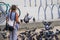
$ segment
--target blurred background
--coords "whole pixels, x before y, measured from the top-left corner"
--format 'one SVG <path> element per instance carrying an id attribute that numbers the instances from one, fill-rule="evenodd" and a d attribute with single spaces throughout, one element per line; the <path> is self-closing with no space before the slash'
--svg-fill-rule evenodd
<path id="1" fill-rule="evenodd" d="M 20 19 L 23 19 L 26 14 L 29 13 L 30 16 L 35 17 L 36 21 L 40 20 L 38 21 L 45 20 L 58 19 L 60 18 L 60 13 L 59 8 L 60 4 L 60 0 L 0 0 L 0 2 L 5 2 L 5 3 L 10 5 L 11 6 L 13 4 L 17 5 L 21 11 L 21 14 Z M 31 19 L 30 21 L 32 21 Z"/>

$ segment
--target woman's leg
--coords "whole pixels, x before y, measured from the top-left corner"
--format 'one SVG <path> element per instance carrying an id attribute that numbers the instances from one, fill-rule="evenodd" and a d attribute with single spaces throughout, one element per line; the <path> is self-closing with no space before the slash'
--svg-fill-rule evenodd
<path id="1" fill-rule="evenodd" d="M 9 37 L 10 35 L 9 40 L 13 40 L 13 36 L 12 38 L 13 35 L 12 34 L 14 33 L 10 32 L 10 33 Z"/>
<path id="2" fill-rule="evenodd" d="M 17 40 L 17 32 L 19 28 L 19 24 L 16 24 L 16 26 L 14 30 L 13 31 L 13 40 Z"/>
<path id="3" fill-rule="evenodd" d="M 17 29 L 14 29 L 13 34 L 13 40 L 17 40 Z"/>

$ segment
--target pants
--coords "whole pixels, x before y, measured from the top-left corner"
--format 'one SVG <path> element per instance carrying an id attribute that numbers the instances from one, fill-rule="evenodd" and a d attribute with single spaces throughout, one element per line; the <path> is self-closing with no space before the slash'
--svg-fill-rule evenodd
<path id="1" fill-rule="evenodd" d="M 16 28 L 11 32 L 10 33 L 10 39 L 8 40 L 17 40 L 17 34 L 18 28 L 18 24 L 16 24 Z"/>
<path id="2" fill-rule="evenodd" d="M 15 29 L 11 32 L 10 33 L 10 40 L 17 40 L 17 29 Z"/>

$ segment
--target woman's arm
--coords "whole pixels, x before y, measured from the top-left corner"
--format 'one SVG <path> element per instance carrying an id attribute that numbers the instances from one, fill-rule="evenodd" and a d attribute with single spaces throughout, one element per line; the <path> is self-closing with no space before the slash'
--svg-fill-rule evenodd
<path id="1" fill-rule="evenodd" d="M 7 14 L 6 17 L 6 24 L 8 22 L 9 18 L 8 19 L 9 14 Z"/>
<path id="2" fill-rule="evenodd" d="M 18 14 L 16 12 L 16 23 L 20 24 Z"/>

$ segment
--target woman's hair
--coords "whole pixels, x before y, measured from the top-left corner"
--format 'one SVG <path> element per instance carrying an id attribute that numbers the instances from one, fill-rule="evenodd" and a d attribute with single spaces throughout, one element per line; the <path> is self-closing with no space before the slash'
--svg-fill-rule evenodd
<path id="1" fill-rule="evenodd" d="M 18 9 L 17 8 L 17 6 L 16 5 L 12 5 L 11 7 L 11 11 Z"/>

